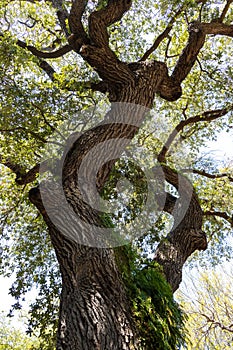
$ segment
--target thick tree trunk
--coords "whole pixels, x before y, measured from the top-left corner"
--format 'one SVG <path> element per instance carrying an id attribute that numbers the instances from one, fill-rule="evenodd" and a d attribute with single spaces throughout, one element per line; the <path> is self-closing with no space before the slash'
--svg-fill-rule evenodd
<path id="1" fill-rule="evenodd" d="M 54 183 L 44 182 L 41 186 L 30 191 L 30 199 L 37 207 L 42 214 L 47 224 L 60 267 L 62 278 L 62 289 L 57 344 L 57 350 L 109 350 L 138 349 L 139 345 L 131 312 L 130 303 L 116 263 L 114 249 L 88 247 L 80 244 L 69 238 L 69 223 L 62 207 L 61 193 Z M 67 200 L 75 212 L 87 221 L 94 225 L 100 225 L 98 211 L 90 209 L 80 198 L 79 184 L 77 180 L 77 172 L 83 159 L 93 147 L 109 139 L 132 139 L 143 120 L 145 113 L 149 110 L 145 106 L 151 107 L 156 89 L 160 80 L 155 73 L 156 68 L 151 66 L 152 78 L 148 87 L 139 78 L 137 89 L 129 85 L 122 89 L 115 89 L 114 93 L 118 95 L 117 100 L 134 103 L 125 105 L 116 104 L 106 116 L 105 121 L 93 129 L 88 131 L 76 140 L 66 155 L 63 167 L 62 178 L 62 185 Z M 96 186 L 100 190 L 103 186 L 115 161 L 114 154 L 111 161 L 106 163 L 99 171 Z M 65 231 L 65 235 L 57 228 L 51 220 L 51 214 L 59 219 L 60 227 Z M 85 230 L 80 229 L 77 233 L 79 237 L 78 242 L 85 241 Z M 148 65 L 141 64 L 142 72 Z M 156 69 L 161 69 L 159 64 Z M 93 242 L 95 237 L 91 237 Z M 136 102 L 140 103 L 137 107 Z"/>
<path id="2" fill-rule="evenodd" d="M 112 249 L 88 247 L 80 244 L 80 241 L 85 243 L 85 239 L 90 242 L 95 240 L 95 230 L 91 233 L 82 228 L 76 228 L 78 240 L 72 240 L 68 232 L 74 230 L 63 207 L 59 191 L 53 183 L 45 182 L 42 187 L 30 190 L 30 199 L 37 207 L 42 214 L 48 226 L 51 238 L 59 263 L 62 276 L 62 290 L 57 345 L 58 350 L 112 350 L 135 349 L 140 348 L 127 294 L 118 269 Z M 83 218 L 83 222 L 88 222 L 92 225 L 100 226 L 101 222 L 98 211 L 94 210 L 83 201 L 77 179 L 77 174 L 84 158 L 94 146 L 113 139 L 132 139 L 140 126 L 146 112 L 152 105 L 156 93 L 164 80 L 164 64 L 157 62 L 137 63 L 129 68 L 134 77 L 133 83 L 108 85 L 108 90 L 112 101 L 126 102 L 131 104 L 115 104 L 107 115 L 104 122 L 80 136 L 73 144 L 63 158 L 62 181 L 62 189 L 67 201 L 77 215 Z M 180 270 L 184 261 L 182 246 L 186 225 L 183 221 L 183 228 L 181 225 L 171 234 L 173 238 L 169 241 L 173 248 L 165 255 L 166 247 L 162 244 L 158 249 L 156 260 L 163 265 L 167 279 L 175 290 L 178 284 L 177 275 L 180 281 Z M 96 181 L 96 186 L 100 190 L 107 179 L 116 158 L 114 151 L 111 160 L 104 164 L 99 170 Z M 167 95 L 175 96 L 174 85 L 170 91 L 166 84 Z M 55 226 L 51 219 L 51 214 L 58 218 L 58 227 Z M 167 181 L 173 181 L 168 170 Z M 193 249 L 185 250 L 187 255 L 192 253 Z M 44 203 L 43 196 L 47 196 L 45 207 Z M 123 149 L 118 150 L 117 157 Z M 100 152 L 105 152 L 105 148 Z"/>
<path id="3" fill-rule="evenodd" d="M 54 226 L 46 212 L 41 199 L 41 192 L 38 188 L 34 188 L 30 193 L 30 200 L 35 204 L 42 214 L 49 228 L 50 237 L 54 246 L 59 264 L 62 277 L 62 291 L 60 299 L 60 308 L 59 323 L 57 339 L 57 350 L 98 350 L 111 349 L 115 350 L 126 349 L 138 349 L 137 339 L 127 294 L 115 261 L 114 251 L 110 249 L 86 247 L 78 244 L 65 236 Z M 57 199 L 55 191 L 50 192 L 52 187 L 48 188 L 48 194 L 56 204 Z M 61 208 L 57 206 L 57 216 Z"/>

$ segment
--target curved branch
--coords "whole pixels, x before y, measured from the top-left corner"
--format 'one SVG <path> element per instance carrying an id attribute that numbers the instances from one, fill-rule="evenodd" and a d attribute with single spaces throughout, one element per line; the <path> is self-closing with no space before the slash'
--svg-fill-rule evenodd
<path id="1" fill-rule="evenodd" d="M 17 40 L 16 44 L 22 48 L 29 50 L 31 53 L 37 57 L 42 58 L 47 58 L 51 59 L 54 58 L 58 58 L 64 55 L 72 50 L 72 47 L 69 45 L 68 44 L 62 47 L 55 51 L 51 52 L 43 52 L 37 49 L 33 46 L 32 45 L 28 45 L 24 42 L 20 40 Z"/>
<path id="2" fill-rule="evenodd" d="M 166 155 L 172 144 L 178 133 L 183 130 L 184 127 L 190 124 L 196 123 L 199 122 L 210 122 L 219 118 L 225 115 L 230 111 L 233 110 L 233 105 L 230 105 L 229 107 L 221 109 L 216 110 L 206 111 L 199 115 L 194 116 L 180 122 L 171 133 L 168 138 L 158 156 L 159 161 L 164 163 Z"/>
<path id="3" fill-rule="evenodd" d="M 206 235 L 202 230 L 203 213 L 196 193 L 190 181 L 186 177 L 167 166 L 163 164 L 161 164 L 165 180 L 174 186 L 178 190 L 179 198 L 169 197 L 166 198 L 164 211 L 167 211 L 166 205 L 167 206 L 174 218 L 174 223 L 172 228 L 166 239 L 159 244 L 156 250 L 154 259 L 163 267 L 163 270 L 167 280 L 171 285 L 174 292 L 178 288 L 182 278 L 182 269 L 185 262 L 190 255 L 196 250 L 205 250 L 207 247 L 207 242 Z M 156 176 L 156 166 L 153 170 Z"/>
<path id="4" fill-rule="evenodd" d="M 208 210 L 204 212 L 203 215 L 208 216 L 215 216 L 220 217 L 224 219 L 230 223 L 232 228 L 233 226 L 233 215 L 231 216 L 226 213 L 227 212 L 216 211 L 210 210 Z"/>
<path id="5" fill-rule="evenodd" d="M 196 23 L 197 22 L 194 22 L 190 24 L 189 29 L 189 38 L 186 46 L 180 56 L 175 67 L 171 76 L 174 80 L 180 83 L 185 79 L 191 70 L 196 60 L 199 53 L 205 42 L 206 34 L 199 25 L 198 27 Z"/>
<path id="6" fill-rule="evenodd" d="M 231 182 L 233 182 L 233 177 L 229 175 L 231 174 L 226 173 L 218 174 L 212 174 L 208 173 L 204 170 L 193 169 L 189 168 L 191 169 L 182 169 L 182 172 L 186 173 L 187 172 L 193 173 L 196 174 L 207 177 L 208 178 L 212 179 L 216 179 L 226 177 Z"/>
<path id="7" fill-rule="evenodd" d="M 73 47 L 76 52 L 80 52 L 79 51 L 81 47 L 84 43 L 89 43 L 89 40 L 82 23 L 82 17 L 85 10 L 87 4 L 87 0 L 73 0 L 72 5 L 68 19 L 69 25 L 72 35 L 68 38 L 69 42 Z"/>
<path id="8" fill-rule="evenodd" d="M 233 0 L 227 0 L 226 4 L 223 10 L 219 19 L 219 22 L 222 22 L 224 19 L 229 9 L 231 4 L 233 1 Z"/>
<path id="9" fill-rule="evenodd" d="M 139 62 L 144 61 L 155 51 L 163 40 L 168 37 L 168 35 L 170 32 L 176 19 L 180 14 L 182 11 L 183 7 L 181 7 L 175 14 L 169 22 L 167 26 L 163 32 L 156 38 L 152 46 L 147 50 L 139 61 Z"/>
<path id="10" fill-rule="evenodd" d="M 191 70 L 193 66 L 196 61 L 198 55 L 205 42 L 206 35 L 208 34 L 230 36 L 228 37 L 233 37 L 233 25 L 229 25 L 218 22 L 202 23 L 198 21 L 195 21 L 190 24 L 189 29 L 189 37 L 188 42 L 186 46 L 180 56 L 175 67 L 171 76 L 176 81 L 180 83 L 185 79 Z"/>
<path id="11" fill-rule="evenodd" d="M 92 43 L 98 47 L 102 47 L 109 48 L 108 43 L 109 35 L 108 37 L 107 27 L 118 21 L 123 17 L 124 13 L 130 9 L 132 1 L 130 0 L 108 0 L 108 3 L 106 7 L 98 11 L 92 13 L 89 18 L 89 33 Z"/>

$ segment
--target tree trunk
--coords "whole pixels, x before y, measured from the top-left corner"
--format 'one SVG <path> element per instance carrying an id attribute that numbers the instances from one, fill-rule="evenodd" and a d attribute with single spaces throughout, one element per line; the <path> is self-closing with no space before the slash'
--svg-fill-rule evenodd
<path id="1" fill-rule="evenodd" d="M 72 240 L 69 232 L 74 231 L 74 225 L 70 224 L 69 213 L 64 209 L 60 191 L 65 194 L 66 200 L 78 216 L 95 227 L 101 226 L 101 220 L 98 210 L 93 209 L 84 202 L 80 193 L 80 184 L 77 180 L 77 174 L 84 158 L 92 148 L 109 140 L 116 139 L 131 140 L 140 126 L 146 112 L 152 106 L 155 94 L 163 81 L 163 90 L 171 98 L 177 95 L 175 88 L 164 83 L 164 76 L 168 74 L 163 63 L 157 62 L 142 62 L 129 66 L 134 77 L 134 81 L 123 85 L 107 83 L 110 100 L 124 103 L 114 104 L 101 124 L 81 135 L 73 144 L 63 158 L 61 188 L 57 189 L 53 183 L 47 181 L 38 188 L 32 189 L 30 193 L 30 199 L 37 207 L 42 214 L 48 226 L 51 238 L 58 260 L 62 277 L 62 289 L 57 344 L 57 350 L 108 350 L 139 349 L 140 347 L 130 308 L 130 303 L 115 260 L 114 251 L 106 248 L 91 247 L 85 246 L 85 242 L 95 242 L 95 231 L 89 232 L 78 225 Z M 169 243 L 176 247 L 174 254 L 168 253 L 165 259 L 163 252 L 166 250 L 162 244 L 158 249 L 156 260 L 163 265 L 165 274 L 173 289 L 177 289 L 177 275 L 180 279 L 180 271 L 171 278 L 174 269 L 181 269 L 184 259 L 181 251 L 183 236 L 181 232 L 186 229 L 184 221 L 183 228 L 179 225 L 179 230 L 172 233 L 173 240 Z M 124 149 L 124 145 L 118 149 L 117 155 L 113 152 L 112 156 L 99 170 L 96 181 L 96 186 L 100 191 L 108 177 L 115 160 Z M 51 215 L 57 218 L 58 226 L 51 219 Z M 107 149 L 102 148 L 102 157 Z M 87 174 L 85 181 L 89 179 Z M 192 251 L 188 250 L 187 255 Z"/>
<path id="2" fill-rule="evenodd" d="M 126 349 L 137 349 L 137 339 L 127 294 L 115 261 L 114 251 L 112 249 L 94 248 L 80 245 L 66 237 L 54 226 L 46 212 L 41 199 L 41 190 L 35 188 L 30 191 L 30 200 L 35 204 L 42 214 L 49 228 L 50 235 L 56 254 L 59 263 L 62 279 L 62 291 L 60 299 L 60 307 L 59 324 L 57 338 L 57 349 L 62 350 L 98 350 L 111 349 L 115 350 Z M 53 200 L 57 201 L 56 192 L 50 192 L 51 186 L 47 191 Z M 61 208 L 57 207 L 57 216 Z"/>
<path id="3" fill-rule="evenodd" d="M 129 301 L 123 282 L 116 263 L 113 249 L 89 247 L 79 244 L 81 237 L 85 243 L 85 235 L 91 234 L 82 229 L 78 230 L 79 242 L 69 238 L 69 222 L 63 209 L 60 190 L 53 183 L 47 181 L 30 191 L 30 201 L 36 205 L 46 221 L 59 264 L 62 277 L 62 291 L 60 305 L 60 312 L 57 342 L 57 349 L 62 350 L 109 350 L 138 349 L 138 343 Z M 87 221 L 94 225 L 101 225 L 97 211 L 85 205 L 84 201 L 80 199 L 79 184 L 77 180 L 77 172 L 84 157 L 94 146 L 109 139 L 132 139 L 139 127 L 148 109 L 152 105 L 156 88 L 160 81 L 154 72 L 156 67 L 151 67 L 153 81 L 147 86 L 138 80 L 137 90 L 129 85 L 122 89 L 114 88 L 114 94 L 118 101 L 126 100 L 132 103 L 127 105 L 115 104 L 106 116 L 105 121 L 93 129 L 88 131 L 78 138 L 65 156 L 62 172 L 62 186 L 67 199 L 75 212 Z M 112 157 L 112 161 L 107 162 L 99 171 L 96 185 L 99 190 L 102 188 L 115 161 L 115 157 Z M 65 234 L 58 229 L 51 220 L 51 214 L 59 219 L 61 228 L 65 230 Z M 139 67 L 144 69 L 144 64 Z M 61 226 L 66 222 L 66 227 Z M 139 105 L 134 104 L 139 101 Z"/>

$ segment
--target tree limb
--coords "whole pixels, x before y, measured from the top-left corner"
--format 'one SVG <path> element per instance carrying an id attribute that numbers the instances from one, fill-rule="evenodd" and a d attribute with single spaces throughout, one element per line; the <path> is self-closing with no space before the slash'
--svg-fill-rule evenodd
<path id="1" fill-rule="evenodd" d="M 203 215 L 208 216 L 217 216 L 222 218 L 229 222 L 231 225 L 232 228 L 233 226 L 233 215 L 231 216 L 226 213 L 227 212 L 216 211 L 208 210 L 206 211 L 205 211 Z"/>
<path id="2" fill-rule="evenodd" d="M 227 0 L 226 4 L 223 10 L 219 19 L 219 22 L 222 22 L 224 19 L 229 9 L 231 4 L 233 1 L 233 0 Z"/>
<path id="3" fill-rule="evenodd" d="M 174 80 L 180 83 L 185 79 L 191 70 L 193 66 L 196 61 L 198 55 L 205 42 L 206 35 L 208 34 L 219 35 L 223 35 L 233 37 L 233 25 L 229 25 L 217 22 L 206 23 L 202 23 L 197 21 L 195 21 L 190 24 L 189 29 L 189 38 L 186 46 L 180 56 L 175 67 L 171 76 Z"/>
<path id="4" fill-rule="evenodd" d="M 71 35 L 68 39 L 70 43 L 76 52 L 80 52 L 79 51 L 81 47 L 84 43 L 89 43 L 89 40 L 82 23 L 82 16 L 85 10 L 87 4 L 87 0 L 73 0 L 72 5 L 68 19 L 70 29 L 72 34 Z"/>
<path id="5" fill-rule="evenodd" d="M 33 46 L 32 45 L 28 45 L 24 42 L 20 40 L 17 40 L 16 44 L 22 48 L 29 50 L 31 53 L 37 57 L 42 58 L 47 58 L 51 59 L 54 58 L 58 58 L 64 55 L 72 50 L 72 47 L 69 45 L 68 44 L 62 47 L 55 51 L 51 52 L 44 52 L 37 49 Z"/>
<path id="6" fill-rule="evenodd" d="M 206 111 L 199 115 L 194 116 L 180 122 L 171 133 L 168 138 L 158 156 L 158 160 L 163 163 L 165 162 L 165 158 L 167 153 L 171 146 L 178 133 L 183 130 L 184 127 L 190 124 L 196 123 L 199 122 L 210 122 L 219 118 L 225 115 L 230 111 L 233 110 L 233 105 L 230 105 L 229 107 L 221 109 L 216 110 Z"/>
<path id="7" fill-rule="evenodd" d="M 104 47 L 109 48 L 108 43 L 109 35 L 108 37 L 107 27 L 118 21 L 123 17 L 124 13 L 130 9 L 132 1 L 130 0 L 108 0 L 107 6 L 100 10 L 92 13 L 89 18 L 89 33 L 92 43 L 98 47 Z"/>
<path id="8" fill-rule="evenodd" d="M 233 182 L 233 177 L 229 175 L 231 174 L 226 173 L 218 174 L 212 174 L 208 173 L 204 170 L 192 169 L 182 169 L 182 172 L 188 172 L 196 174 L 207 177 L 208 178 L 212 179 L 216 179 L 220 178 L 227 177 L 230 182 Z"/>
<path id="9" fill-rule="evenodd" d="M 169 22 L 167 26 L 163 32 L 156 38 L 152 46 L 147 50 L 139 61 L 139 62 L 144 61 L 149 58 L 149 57 L 158 47 L 163 40 L 168 37 L 168 33 L 169 34 L 176 19 L 180 14 L 182 11 L 183 7 L 181 7 L 175 14 Z"/>
<path id="10" fill-rule="evenodd" d="M 53 81 L 55 80 L 54 75 L 56 72 L 51 65 L 49 65 L 46 61 L 39 58 L 38 57 L 39 63 L 38 61 L 38 66 L 48 75 L 52 82 Z"/>
<path id="11" fill-rule="evenodd" d="M 36 178 L 39 172 L 42 174 L 48 171 L 52 171 L 51 166 L 51 159 L 49 159 L 37 164 L 28 171 L 26 171 L 24 167 L 16 163 L 10 159 L 8 158 L 4 158 L 4 157 L 0 155 L 0 163 L 5 166 L 13 172 L 16 176 L 15 182 L 19 185 L 25 185 L 34 181 L 35 181 Z"/>
<path id="12" fill-rule="evenodd" d="M 217 22 L 213 22 L 211 23 L 201 23 L 197 26 L 206 34 L 221 35 L 232 37 L 233 37 L 233 25 L 229 25 L 222 23 Z"/>
<path id="13" fill-rule="evenodd" d="M 16 176 L 20 176 L 20 174 L 24 172 L 24 168 L 20 165 L 14 162 L 10 159 L 8 158 L 4 158 L 4 157 L 0 155 L 0 163 L 10 169 L 10 170 L 16 174 Z"/>
<path id="14" fill-rule="evenodd" d="M 185 262 L 190 255 L 196 250 L 205 250 L 207 247 L 207 243 L 206 234 L 202 231 L 203 213 L 196 193 L 190 181 L 186 177 L 167 166 L 163 164 L 159 164 L 163 171 L 163 175 L 164 179 L 176 188 L 179 194 L 179 198 L 175 199 L 170 196 L 166 198 L 164 211 L 166 211 L 166 203 L 174 218 L 173 227 L 165 240 L 161 241 L 156 250 L 154 259 L 162 266 L 167 280 L 172 285 L 173 292 L 178 288 L 182 278 L 182 269 Z M 159 177 L 160 169 L 157 176 L 157 166 L 153 169 L 154 175 Z"/>
<path id="15" fill-rule="evenodd" d="M 66 23 L 67 18 L 68 20 L 68 12 L 66 8 L 63 0 L 50 0 L 52 4 L 53 8 L 57 10 L 57 16 L 60 23 L 62 29 L 66 36 L 67 37 L 69 36 L 69 32 Z"/>
<path id="16" fill-rule="evenodd" d="M 205 42 L 206 34 L 202 29 L 201 27 L 196 25 L 196 22 L 194 22 L 189 25 L 189 38 L 186 46 L 180 56 L 178 60 L 171 76 L 174 80 L 180 83 L 185 79 L 191 70 L 196 60 L 199 53 Z"/>
<path id="17" fill-rule="evenodd" d="M 231 326 L 226 326 L 221 323 L 222 322 L 217 321 L 212 318 L 211 318 L 207 315 L 203 313 L 200 313 L 200 315 L 206 318 L 207 322 L 212 324 L 213 325 L 218 326 L 223 330 L 233 333 L 233 324 L 229 325 Z"/>

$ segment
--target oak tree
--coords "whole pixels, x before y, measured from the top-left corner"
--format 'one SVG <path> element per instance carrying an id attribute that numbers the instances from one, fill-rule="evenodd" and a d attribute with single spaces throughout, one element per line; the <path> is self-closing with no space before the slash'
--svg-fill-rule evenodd
<path id="1" fill-rule="evenodd" d="M 1 164 L 2 212 L 3 268 L 16 271 L 17 279 L 10 292 L 17 298 L 34 284 L 41 285 L 38 301 L 47 309 L 37 308 L 37 317 L 31 327 L 43 322 L 46 314 L 55 319 L 53 307 L 60 292 L 57 282 L 60 275 L 62 280 L 56 349 L 172 349 L 183 340 L 178 328 L 182 323 L 181 316 L 172 300 L 171 293 L 177 290 L 182 279 L 182 266 L 195 251 L 206 251 L 209 240 L 210 255 L 220 257 L 225 254 L 220 248 L 232 224 L 232 164 L 228 162 L 219 166 L 210 158 L 198 157 L 202 146 L 220 130 L 229 131 L 232 126 L 232 48 L 233 26 L 231 22 L 232 2 L 200 1 L 165 2 L 117 0 L 99 1 L 76 0 L 72 1 L 53 0 L 1 1 L 1 121 Z M 109 200 L 114 199 L 117 182 L 123 176 L 139 191 L 118 216 L 101 211 L 101 204 L 90 205 L 89 198 L 95 195 Z M 145 232 L 140 225 L 119 236 L 114 230 L 117 221 L 126 225 L 143 211 L 143 193 L 152 194 L 155 211 L 163 212 L 156 220 L 147 212 L 146 221 L 152 224 Z M 143 150 L 149 149 L 150 172 L 156 184 L 151 191 L 146 182 L 147 178 L 137 162 L 136 154 L 134 165 L 125 158 L 125 150 L 130 153 L 131 139 Z M 143 260 L 140 254 L 151 243 L 153 259 Z M 159 116 L 164 117 L 166 127 L 159 128 Z M 166 234 L 167 217 L 173 218 L 170 228 Z M 177 147 L 184 150 L 182 155 L 175 156 Z M 104 115 L 104 100 L 109 107 Z M 134 244 L 121 246 L 129 239 Z M 87 109 L 94 105 L 94 112 Z M 170 284 L 170 291 L 163 278 Z M 14 308 L 21 307 L 17 301 Z"/>

